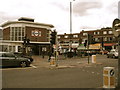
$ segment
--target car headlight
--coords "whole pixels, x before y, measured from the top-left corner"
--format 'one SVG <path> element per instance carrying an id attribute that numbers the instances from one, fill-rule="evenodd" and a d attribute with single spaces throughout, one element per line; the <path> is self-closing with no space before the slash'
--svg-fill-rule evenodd
<path id="1" fill-rule="evenodd" d="M 30 62 L 30 59 L 27 60 Z"/>

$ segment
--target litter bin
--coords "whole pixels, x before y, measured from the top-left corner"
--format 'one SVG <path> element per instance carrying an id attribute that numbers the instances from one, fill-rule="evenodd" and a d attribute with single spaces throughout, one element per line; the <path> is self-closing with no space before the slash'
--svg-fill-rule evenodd
<path id="1" fill-rule="evenodd" d="M 103 74 L 103 88 L 115 88 L 115 72 L 113 71 L 115 71 L 114 68 L 115 67 L 104 67 Z"/>
<path id="2" fill-rule="evenodd" d="M 92 55 L 92 63 L 96 63 L 96 55 Z"/>
<path id="3" fill-rule="evenodd" d="M 55 57 L 51 57 L 50 64 L 51 65 L 55 65 Z"/>

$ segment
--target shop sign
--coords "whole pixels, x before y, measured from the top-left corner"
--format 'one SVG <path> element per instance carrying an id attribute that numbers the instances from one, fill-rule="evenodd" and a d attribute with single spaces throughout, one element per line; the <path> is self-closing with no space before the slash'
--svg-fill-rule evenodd
<path id="1" fill-rule="evenodd" d="M 41 36 L 41 31 L 37 30 L 33 30 L 32 32 L 32 36 L 39 37 Z"/>

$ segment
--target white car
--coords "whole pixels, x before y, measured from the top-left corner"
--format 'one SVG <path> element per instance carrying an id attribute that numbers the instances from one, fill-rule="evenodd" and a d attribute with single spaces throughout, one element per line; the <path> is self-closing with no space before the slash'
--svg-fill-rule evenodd
<path id="1" fill-rule="evenodd" d="M 118 50 L 114 49 L 111 50 L 111 51 L 107 53 L 107 58 L 118 58 Z"/>

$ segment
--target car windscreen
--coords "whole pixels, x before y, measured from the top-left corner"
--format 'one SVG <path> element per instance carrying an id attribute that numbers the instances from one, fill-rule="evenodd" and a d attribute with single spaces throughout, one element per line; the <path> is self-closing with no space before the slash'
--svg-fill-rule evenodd
<path id="1" fill-rule="evenodd" d="M 16 56 L 12 53 L 6 53 L 5 52 L 4 57 L 14 57 Z"/>

